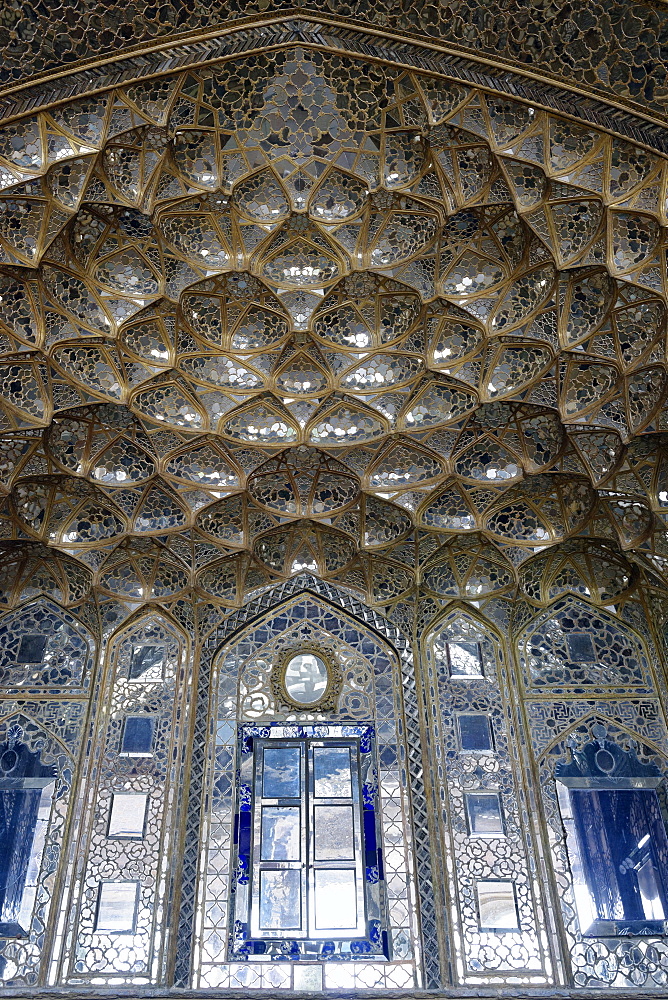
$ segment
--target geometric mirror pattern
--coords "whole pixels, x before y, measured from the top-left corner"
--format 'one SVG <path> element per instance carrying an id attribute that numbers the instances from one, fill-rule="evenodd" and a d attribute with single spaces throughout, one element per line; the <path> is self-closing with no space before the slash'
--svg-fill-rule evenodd
<path id="1" fill-rule="evenodd" d="M 604 603 L 635 587 L 640 573 L 664 579 L 668 468 L 666 397 L 666 160 L 644 148 L 510 99 L 412 72 L 294 47 L 73 100 L 7 125 L 0 131 L 0 435 L 4 602 L 19 603 L 27 588 L 61 598 L 65 604 L 192 600 L 231 609 L 276 582 L 306 570 L 354 591 L 381 607 L 416 596 L 479 600 L 519 589 L 536 606 L 571 591 Z"/>
<path id="2" fill-rule="evenodd" d="M 0 16 L 0 404 L 0 985 L 41 997 L 173 991 L 241 998 L 249 992 L 447 995 L 607 998 L 610 987 L 660 997 L 668 986 L 668 342 L 668 150 L 662 65 L 667 19 L 655 4 L 583 4 L 426 4 L 374 10 L 305 0 L 297 14 L 283 1 L 239 11 L 167 0 L 157 6 L 37 5 L 28 0 Z M 292 754 L 293 790 L 282 787 L 275 752 Z"/>

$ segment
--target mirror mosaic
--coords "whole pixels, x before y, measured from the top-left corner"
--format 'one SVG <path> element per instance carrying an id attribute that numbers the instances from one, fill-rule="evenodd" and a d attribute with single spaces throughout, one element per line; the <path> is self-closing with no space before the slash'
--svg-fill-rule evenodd
<path id="1" fill-rule="evenodd" d="M 385 11 L 304 2 L 298 20 L 281 3 L 224 16 L 225 31 L 179 0 L 125 14 L 92 3 L 35 26 L 44 12 L 29 2 L 1 17 L 0 116 L 0 981 L 8 996 L 239 995 L 249 991 L 470 996 L 578 997 L 663 996 L 668 988 L 668 268 L 668 166 L 660 53 L 668 36 L 666 13 L 653 4 L 570 4 L 561 21 L 550 6 L 430 4 Z"/>

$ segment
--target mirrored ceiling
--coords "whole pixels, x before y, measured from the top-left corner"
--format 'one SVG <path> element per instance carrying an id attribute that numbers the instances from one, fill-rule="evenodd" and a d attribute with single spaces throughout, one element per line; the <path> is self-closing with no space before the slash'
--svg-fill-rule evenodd
<path id="1" fill-rule="evenodd" d="M 296 47 L 146 82 L 62 104 L 0 129 L 0 526 L 2 601 L 9 605 L 43 592 L 70 606 L 186 601 L 232 609 L 278 580 L 306 571 L 354 591 L 370 603 L 387 607 L 420 594 L 439 605 L 454 598 L 477 601 L 519 592 L 538 606 L 569 590 L 606 604 L 645 581 L 664 587 L 668 498 L 668 420 L 666 412 L 666 246 L 668 161 L 643 147 L 530 106 L 425 75 Z"/>

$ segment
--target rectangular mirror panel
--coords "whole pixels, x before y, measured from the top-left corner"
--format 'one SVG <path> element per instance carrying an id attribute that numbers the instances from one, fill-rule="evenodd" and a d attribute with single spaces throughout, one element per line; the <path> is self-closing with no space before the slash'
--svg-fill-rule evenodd
<path id="1" fill-rule="evenodd" d="M 357 925 L 357 907 L 356 874 L 354 869 L 319 869 L 314 872 L 315 892 L 315 926 L 318 931 L 333 930 L 339 931 L 355 929 Z"/>
<path id="2" fill-rule="evenodd" d="M 134 933 L 139 887 L 139 883 L 135 881 L 124 881 L 120 882 L 100 882 L 95 930 L 110 933 Z"/>
<path id="3" fill-rule="evenodd" d="M 352 860 L 354 856 L 354 834 L 352 805 L 332 806 L 314 806 L 314 852 L 315 860 Z"/>
<path id="4" fill-rule="evenodd" d="M 314 793 L 316 797 L 331 798 L 351 798 L 352 790 L 349 747 L 345 747 L 314 747 L 313 751 L 314 771 Z"/>
<path id="5" fill-rule="evenodd" d="M 493 880 L 483 880 L 476 883 L 478 902 L 479 924 L 481 929 L 496 931 L 514 930 L 519 928 L 514 885 L 509 882 Z"/>
<path id="6" fill-rule="evenodd" d="M 466 802 L 468 826 L 470 835 L 486 835 L 503 834 L 503 822 L 498 792 L 468 792 L 466 796 Z"/>
<path id="7" fill-rule="evenodd" d="M 301 793 L 301 780 L 300 767 L 301 753 L 299 747 L 293 746 L 283 747 L 265 747 L 263 753 L 263 765 L 262 796 L 269 798 L 299 798 Z"/>
<path id="8" fill-rule="evenodd" d="M 143 839 L 148 796 L 144 794 L 114 793 L 112 799 L 107 837 L 117 839 Z"/>

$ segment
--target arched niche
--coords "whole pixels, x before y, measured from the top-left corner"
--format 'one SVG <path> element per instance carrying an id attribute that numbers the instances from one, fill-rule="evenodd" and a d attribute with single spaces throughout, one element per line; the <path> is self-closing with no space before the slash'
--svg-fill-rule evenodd
<path id="1" fill-rule="evenodd" d="M 533 691 L 581 693 L 602 688 L 619 691 L 631 688 L 652 691 L 652 682 L 646 645 L 636 631 L 609 611 L 593 607 L 585 601 L 570 595 L 552 604 L 525 625 L 517 638 L 517 651 L 525 687 Z"/>
<path id="2" fill-rule="evenodd" d="M 71 944 L 60 952 L 61 975 L 67 982 L 80 975 L 104 984 L 117 977 L 120 971 L 154 984 L 163 977 L 168 954 L 171 927 L 164 914 L 174 885 L 173 862 L 177 849 L 185 790 L 184 773 L 192 691 L 189 681 L 188 638 L 169 617 L 154 609 L 127 620 L 111 637 L 96 705 L 96 720 L 90 755 L 97 765 L 88 771 L 79 791 L 85 818 L 74 831 L 73 853 L 79 860 L 79 879 L 71 882 L 66 903 Z"/>
<path id="3" fill-rule="evenodd" d="M 642 930 L 612 926 L 588 925 L 582 914 L 582 897 L 594 897 L 586 885 L 586 862 L 578 850 L 573 809 L 568 808 L 568 790 L 582 791 L 586 794 L 608 789 L 637 795 L 647 791 L 656 791 L 664 829 L 668 823 L 668 739 L 660 708 L 647 702 L 622 699 L 612 702 L 576 702 L 572 707 L 560 706 L 558 724 L 552 706 L 546 706 L 546 728 L 531 727 L 540 783 L 540 804 L 544 834 L 548 842 L 558 911 L 565 936 L 573 985 L 582 988 L 629 988 L 662 989 L 668 977 L 668 949 L 663 932 L 652 934 L 650 922 Z M 619 831 L 611 829 L 606 834 L 612 841 L 620 836 Z M 589 816 L 587 822 L 597 827 L 596 817 Z M 642 836 L 634 848 L 644 846 Z"/>
<path id="4" fill-rule="evenodd" d="M 202 988 L 242 982 L 247 986 L 293 986 L 299 982 L 299 968 L 307 968 L 324 988 L 405 987 L 419 982 L 414 924 L 416 914 L 410 899 L 416 882 L 411 860 L 414 836 L 411 806 L 421 794 L 421 785 L 413 786 L 406 764 L 412 752 L 406 742 L 407 727 L 412 729 L 413 694 L 406 682 L 407 655 L 402 657 L 369 623 L 332 601 L 338 592 L 319 583 L 327 598 L 309 591 L 285 594 L 272 606 L 266 606 L 243 627 L 236 629 L 215 653 L 210 674 L 211 695 L 205 732 L 212 735 L 208 743 L 200 802 L 204 803 L 200 832 L 201 863 L 198 880 L 201 901 L 195 932 L 193 985 Z M 390 954 L 350 955 L 349 961 L 328 961 L 328 951 L 292 956 L 293 962 L 281 961 L 281 953 L 247 954 L 236 948 L 241 929 L 236 906 L 245 881 L 234 836 L 235 818 L 246 793 L 236 786 L 242 751 L 239 740 L 267 735 L 273 729 L 286 737 L 318 731 L 324 738 L 332 731 L 351 735 L 361 728 L 373 735 L 381 833 L 380 847 L 385 858 L 379 884 Z M 301 648 L 317 648 L 341 674 L 341 689 L 334 705 L 322 710 L 303 710 L 279 701 L 271 672 L 280 670 L 286 654 Z"/>
<path id="5" fill-rule="evenodd" d="M 496 681 L 499 660 L 502 655 L 500 639 L 495 630 L 487 621 L 474 614 L 466 607 L 457 607 L 450 610 L 430 628 L 425 641 L 425 652 L 438 672 L 450 678 L 474 679 L 478 677 Z"/>
<path id="6" fill-rule="evenodd" d="M 523 778 L 518 758 L 513 685 L 501 635 L 483 616 L 465 606 L 454 606 L 438 619 L 424 639 L 426 670 L 429 682 L 431 720 L 439 735 L 438 801 L 440 809 L 438 833 L 441 839 L 447 877 L 446 889 L 451 905 L 449 927 L 460 982 L 469 982 L 479 976 L 494 977 L 494 981 L 510 981 L 526 969 L 536 976 L 544 975 L 550 961 L 538 930 L 544 918 L 533 880 L 536 859 L 521 798 Z M 484 893 L 492 893 L 493 904 L 497 892 L 506 893 L 503 934 L 488 926 L 483 903 Z"/>
<path id="7" fill-rule="evenodd" d="M 161 684 L 175 678 L 188 648 L 188 641 L 183 631 L 171 618 L 157 610 L 149 610 L 134 616 L 122 624 L 109 639 L 107 649 L 107 659 L 115 684 L 123 679 L 141 685 Z"/>
<path id="8" fill-rule="evenodd" d="M 27 691 L 48 690 L 50 695 L 61 691 L 74 694 L 88 689 L 96 644 L 90 632 L 69 612 L 47 598 L 40 598 L 8 612 L 0 618 L 0 688 Z"/>

